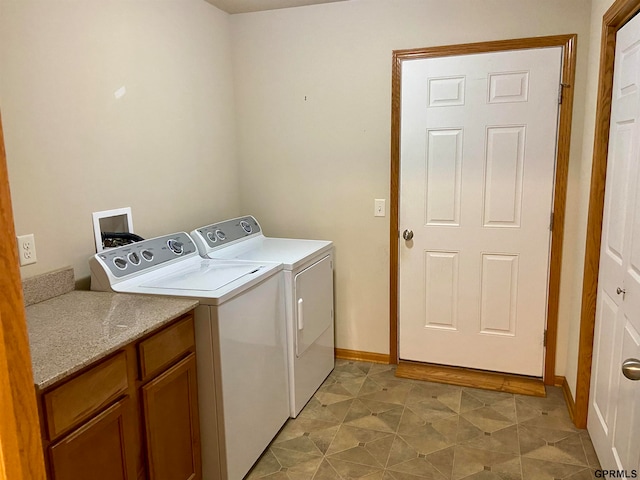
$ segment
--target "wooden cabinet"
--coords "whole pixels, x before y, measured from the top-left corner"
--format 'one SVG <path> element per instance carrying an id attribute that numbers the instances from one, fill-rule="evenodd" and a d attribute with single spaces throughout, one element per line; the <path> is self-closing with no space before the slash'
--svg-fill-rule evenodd
<path id="1" fill-rule="evenodd" d="M 118 398 L 128 393 L 128 386 L 127 361 L 125 352 L 120 352 L 114 356 L 104 361 L 82 374 L 59 386 L 52 389 L 43 396 L 48 437 L 53 440 L 70 429 L 91 417 Z"/>
<path id="2" fill-rule="evenodd" d="M 88 367 L 78 374 L 39 393 L 43 438 L 46 453 L 49 478 L 53 480 L 201 480 L 201 466 L 193 314 L 188 314 L 138 341 L 125 346 L 106 359 Z"/>
<path id="3" fill-rule="evenodd" d="M 52 477 L 56 480 L 132 480 L 136 478 L 136 470 L 133 456 L 128 445 L 128 437 L 127 430 L 131 422 L 131 408 L 129 408 L 130 399 L 125 397 L 49 448 Z"/>
<path id="4" fill-rule="evenodd" d="M 199 428 L 196 377 L 196 355 L 192 354 L 143 387 L 142 394 L 147 446 L 147 462 L 149 469 L 149 478 L 156 480 L 194 480 L 200 478 L 201 467 L 200 462 Z"/>
<path id="5" fill-rule="evenodd" d="M 145 381 L 161 372 L 194 349 L 195 345 L 194 328 L 193 318 L 188 318 L 167 327 L 146 340 L 140 342 L 138 348 L 141 380 Z"/>

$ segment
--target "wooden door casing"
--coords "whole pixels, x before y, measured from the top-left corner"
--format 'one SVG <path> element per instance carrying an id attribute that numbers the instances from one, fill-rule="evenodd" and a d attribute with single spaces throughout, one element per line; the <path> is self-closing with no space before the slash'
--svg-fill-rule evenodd
<path id="1" fill-rule="evenodd" d="M 18 263 L 17 250 L 2 128 L 2 122 L 0 117 L 0 229 L 3 233 L 0 237 L 0 291 L 0 363 L 0 412 L 0 475 L 13 480 L 44 480 L 46 476 L 33 377 L 27 332 L 20 273 Z"/>
<path id="2" fill-rule="evenodd" d="M 556 382 L 555 369 L 560 273 L 562 258 L 562 242 L 564 234 L 564 224 L 573 104 L 573 87 L 575 75 L 577 34 L 561 35 L 477 43 L 393 51 L 391 143 L 390 229 L 389 233 L 390 249 L 390 361 L 398 364 L 398 278 L 399 230 L 398 225 L 399 211 L 400 100 L 401 66 L 405 59 L 422 58 L 555 46 L 563 46 L 563 61 L 562 82 L 565 86 L 563 90 L 563 99 L 560 109 L 558 133 L 557 162 L 554 204 L 554 228 L 552 234 L 547 322 L 547 347 L 545 353 L 544 383 L 552 386 Z"/>
<path id="3" fill-rule="evenodd" d="M 602 17 L 602 36 L 600 46 L 600 59 L 593 156 L 587 225 L 582 295 L 577 375 L 575 394 L 575 404 L 574 423 L 579 428 L 586 428 L 588 415 L 595 322 L 604 201 L 609 139 L 609 129 L 611 117 L 611 104 L 613 89 L 613 70 L 615 58 L 616 36 L 618 30 L 640 11 L 640 0 L 616 0 Z"/>
<path id="4" fill-rule="evenodd" d="M 621 365 L 626 358 L 638 358 L 640 353 L 640 283 L 637 278 L 640 267 L 640 210 L 638 184 L 639 169 L 637 159 L 640 148 L 640 128 L 637 123 L 640 118 L 640 62 L 638 55 L 640 40 L 640 17 L 634 17 L 617 33 L 616 54 L 610 127 L 605 204 L 603 219 L 591 385 L 587 427 L 603 468 L 632 471 L 640 466 L 640 448 L 639 412 L 635 405 L 640 394 L 640 384 L 622 376 Z"/>

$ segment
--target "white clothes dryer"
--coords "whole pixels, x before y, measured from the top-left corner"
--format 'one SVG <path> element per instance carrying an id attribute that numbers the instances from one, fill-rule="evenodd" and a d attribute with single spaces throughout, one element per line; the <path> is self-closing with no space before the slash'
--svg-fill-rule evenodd
<path id="1" fill-rule="evenodd" d="M 331 241 L 278 238 L 264 236 L 261 227 L 253 216 L 245 216 L 224 221 L 196 229 L 191 234 L 202 256 L 209 258 L 282 263 L 284 267 L 286 317 L 288 348 L 290 416 L 295 418 L 334 368 L 335 360 L 334 344 L 333 245 Z"/>
<path id="2" fill-rule="evenodd" d="M 196 298 L 200 303 L 195 312 L 197 374 L 203 475 L 204 480 L 238 480 L 244 477 L 289 417 L 287 354 L 282 264 L 274 263 L 202 259 L 188 233 L 181 232 L 100 252 L 90 259 L 91 289 L 96 290 Z"/>

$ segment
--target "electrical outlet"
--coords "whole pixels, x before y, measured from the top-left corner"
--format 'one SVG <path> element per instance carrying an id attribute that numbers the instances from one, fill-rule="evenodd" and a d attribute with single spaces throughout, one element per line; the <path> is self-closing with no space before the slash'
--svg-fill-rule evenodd
<path id="1" fill-rule="evenodd" d="M 375 199 L 374 202 L 374 216 L 379 217 L 384 217 L 386 214 L 386 210 L 385 199 Z"/>
<path id="2" fill-rule="evenodd" d="M 29 234 L 16 237 L 17 238 L 20 266 L 24 266 L 38 262 L 37 261 L 35 243 L 35 239 L 33 234 Z"/>

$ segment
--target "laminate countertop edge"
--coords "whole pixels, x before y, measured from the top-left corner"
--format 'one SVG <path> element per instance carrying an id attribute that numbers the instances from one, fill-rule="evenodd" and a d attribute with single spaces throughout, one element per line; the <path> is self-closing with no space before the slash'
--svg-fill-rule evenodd
<path id="1" fill-rule="evenodd" d="M 195 300 L 182 298 L 86 291 L 72 291 L 26 307 L 26 313 L 35 387 L 42 390 L 148 334 L 195 308 L 199 303 Z"/>

